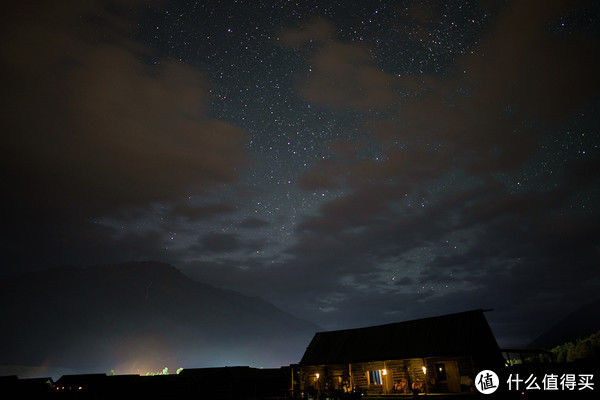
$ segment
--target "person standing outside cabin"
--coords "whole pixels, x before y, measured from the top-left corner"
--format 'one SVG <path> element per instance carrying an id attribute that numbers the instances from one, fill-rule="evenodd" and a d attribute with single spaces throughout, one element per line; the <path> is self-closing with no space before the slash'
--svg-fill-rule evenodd
<path id="1" fill-rule="evenodd" d="M 417 382 L 413 382 L 411 386 L 411 389 L 414 397 L 418 396 L 419 392 L 420 392 L 419 387 L 419 383 Z"/>
<path id="2" fill-rule="evenodd" d="M 436 386 L 437 382 L 435 377 L 434 377 L 433 374 L 429 375 L 427 383 L 427 391 L 428 393 L 435 392 L 436 390 Z"/>
<path id="3" fill-rule="evenodd" d="M 474 390 L 474 381 L 472 377 L 468 375 L 464 375 L 460 377 L 460 381 L 461 391 L 464 392 L 473 392 Z"/>

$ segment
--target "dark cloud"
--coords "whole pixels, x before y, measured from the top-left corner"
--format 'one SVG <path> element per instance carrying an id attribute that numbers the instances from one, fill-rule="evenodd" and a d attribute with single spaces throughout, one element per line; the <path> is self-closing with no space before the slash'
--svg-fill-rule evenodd
<path id="1" fill-rule="evenodd" d="M 309 61 L 311 68 L 309 74 L 310 78 L 305 80 L 298 88 L 299 92 L 308 102 L 335 107 L 347 107 L 360 111 L 385 110 L 397 99 L 393 89 L 395 77 L 380 70 L 373 61 L 366 47 L 338 42 L 331 42 L 318 49 Z"/>
<path id="2" fill-rule="evenodd" d="M 297 183 L 299 187 L 305 190 L 335 189 L 340 187 L 339 176 L 343 174 L 344 166 L 328 160 L 319 160 L 313 165 L 309 171 L 299 176 Z"/>
<path id="3" fill-rule="evenodd" d="M 328 142 L 328 148 L 333 155 L 342 159 L 346 160 L 350 160 L 358 157 L 360 152 L 365 149 L 367 144 L 366 140 L 362 140 L 360 137 L 355 139 L 338 139 Z"/>
<path id="4" fill-rule="evenodd" d="M 132 40 L 132 20 L 121 15 L 136 5 L 87 3 L 76 7 L 46 6 L 31 13 L 24 8 L 4 21 L 0 55 L 3 65 L 3 130 L 8 132 L 2 164 L 8 207 L 3 209 L 3 250 L 11 266 L 66 263 L 85 264 L 144 258 L 173 262 L 196 279 L 268 299 L 283 309 L 331 329 L 390 322 L 482 307 L 497 310 L 488 315 L 501 343 L 521 345 L 558 317 L 596 296 L 599 232 L 598 204 L 597 106 L 589 106 L 598 92 L 597 42 L 593 29 L 555 29 L 581 5 L 568 2 L 544 5 L 519 2 L 486 4 L 477 21 L 438 4 L 409 3 L 408 7 L 371 10 L 373 24 L 358 27 L 351 18 L 309 19 L 298 28 L 281 29 L 275 40 L 245 14 L 236 21 L 246 29 L 237 39 L 235 19 L 222 20 L 199 35 L 196 16 L 187 34 L 186 16 L 172 19 L 169 33 L 160 36 L 152 19 L 135 32 L 157 46 L 153 51 Z M 215 86 L 195 67 L 157 56 L 159 47 L 171 54 L 196 54 L 197 65 L 212 65 Z M 245 132 L 218 116 L 250 129 L 252 138 L 247 147 L 260 167 L 246 174 Z M 459 39 L 440 42 L 448 22 Z M 160 33 L 169 17 L 160 12 Z M 211 103 L 211 90 L 219 100 Z"/>
<path id="5" fill-rule="evenodd" d="M 233 234 L 223 233 L 211 233 L 204 236 L 200 239 L 201 249 L 207 252 L 212 253 L 229 253 L 238 250 L 243 246 L 237 235 Z"/>
<path id="6" fill-rule="evenodd" d="M 401 263 L 397 271 L 415 268 L 413 288 L 425 293 L 431 285 L 439 289 L 441 284 L 457 297 L 462 293 L 476 305 L 475 296 L 493 283 L 494 269 L 507 272 L 502 278 L 509 290 L 496 292 L 495 304 L 514 311 L 509 294 L 525 288 L 521 281 L 531 279 L 536 274 L 548 274 L 544 288 L 534 289 L 544 293 L 565 292 L 557 282 L 574 250 L 580 254 L 578 282 L 591 273 L 598 234 L 593 227 L 573 214 L 564 214 L 573 194 L 597 180 L 597 174 L 581 172 L 580 161 L 573 164 L 575 179 L 563 179 L 558 188 L 539 192 L 514 193 L 495 179 L 498 172 L 516 171 L 529 161 L 538 147 L 545 126 L 562 121 L 576 108 L 584 106 L 597 88 L 597 78 L 591 75 L 589 54 L 596 53 L 591 39 L 582 35 L 562 36 L 550 32 L 548 27 L 564 7 L 537 13 L 537 7 L 517 3 L 506 8 L 473 54 L 457 58 L 455 73 L 443 76 L 404 76 L 401 80 L 402 89 L 412 95 L 396 99 L 401 104 L 397 116 L 367 120 L 362 129 L 383 144 L 385 154 L 380 160 L 355 157 L 353 162 L 331 160 L 318 164 L 299 179 L 300 187 L 310 190 L 344 182 L 348 192 L 321 206 L 318 215 L 308 217 L 299 225 L 300 241 L 290 250 L 304 270 L 314 268 L 322 278 L 325 267 L 330 274 L 331 292 L 340 288 L 339 274 L 346 273 L 363 282 L 380 283 L 377 271 L 395 274 L 396 259 L 425 248 L 430 255 L 450 237 L 462 236 L 461 253 L 437 256 L 432 260 L 420 258 L 414 265 Z M 448 189 L 436 195 L 426 195 L 434 183 L 448 181 L 458 168 L 476 175 L 478 183 L 472 188 Z M 333 97 L 321 103 L 335 109 L 345 103 Z M 594 89 L 566 90 L 571 85 L 591 85 Z M 422 204 L 422 212 L 405 208 L 411 199 L 417 207 Z M 564 310 L 566 306 L 553 301 L 538 308 L 550 309 L 550 304 Z M 312 254 L 309 263 L 300 262 L 301 254 Z M 512 267 L 513 262 L 532 263 L 525 268 Z M 529 307 L 534 308 L 537 294 L 531 293 Z M 577 75 L 575 65 L 584 65 L 581 75 Z M 414 198 L 429 197 L 427 204 Z M 439 305 L 434 296 L 428 303 Z"/>
<path id="7" fill-rule="evenodd" d="M 270 225 L 271 224 L 263 219 L 254 217 L 249 217 L 239 223 L 238 225 L 240 228 L 251 229 L 256 229 L 266 227 Z"/>
<path id="8" fill-rule="evenodd" d="M 298 90 L 301 96 L 305 98 L 308 102 L 336 108 L 342 108 L 347 107 L 358 111 L 386 110 L 397 98 L 393 90 L 396 78 L 392 75 L 384 72 L 378 68 L 370 54 L 367 47 L 355 44 L 346 43 L 336 40 L 332 35 L 335 29 L 332 23 L 321 19 L 311 20 L 304 28 L 287 30 L 281 33 L 281 45 L 295 47 L 310 43 L 314 40 L 316 49 L 312 51 L 308 62 L 310 66 L 309 71 L 303 74 Z"/>
<path id="9" fill-rule="evenodd" d="M 76 5 L 52 5 L 40 3 L 15 6 L 3 15 L 2 34 L 9 39 L 0 48 L 3 110 L 2 129 L 4 133 L 2 165 L 5 199 L 11 211 L 6 215 L 3 236 L 24 236 L 40 244 L 51 230 L 76 231 L 75 224 L 82 227 L 92 218 L 114 213 L 126 207 L 143 207 L 153 202 L 175 200 L 218 184 L 236 181 L 248 158 L 243 147 L 246 137 L 245 131 L 231 124 L 208 117 L 209 85 L 200 70 L 169 58 L 150 63 L 154 56 L 149 49 L 130 39 L 134 22 L 125 16 L 138 6 L 133 2 L 89 2 Z M 14 258 L 25 256 L 15 249 Z"/>
<path id="10" fill-rule="evenodd" d="M 233 205 L 220 203 L 201 205 L 194 205 L 187 203 L 176 203 L 171 211 L 175 217 L 183 217 L 192 221 L 204 220 L 217 215 L 229 214 L 235 211 L 235 207 Z"/>
<path id="11" fill-rule="evenodd" d="M 598 54 L 598 41 L 583 32 L 568 35 L 553 33 L 548 27 L 571 8 L 569 4 L 558 3 L 541 11 L 534 3 L 516 2 L 506 7 L 474 51 L 457 59 L 455 68 L 443 76 L 431 75 L 403 75 L 400 79 L 384 78 L 385 73 L 372 63 L 369 67 L 381 74 L 381 87 L 373 83 L 361 84 L 363 77 L 370 74 L 358 68 L 323 63 L 335 78 L 318 74 L 308 75 L 300 85 L 301 94 L 309 88 L 314 88 L 314 96 L 305 98 L 335 109 L 346 105 L 361 110 L 399 104 L 397 116 L 369 120 L 362 128 L 384 144 L 387 161 L 371 169 L 375 178 L 395 178 L 401 181 L 407 176 L 422 180 L 424 171 L 432 178 L 458 166 L 480 174 L 518 169 L 535 151 L 545 125 L 562 122 L 577 109 L 588 104 L 600 87 L 600 80 L 594 72 L 599 66 L 592 55 Z M 311 189 L 304 181 L 330 183 L 337 168 L 318 165 L 300 180 L 304 187 Z M 350 53 L 360 53 L 360 45 L 338 43 L 354 62 L 368 59 Z M 331 56 L 339 63 L 346 59 L 332 49 L 322 50 L 316 49 L 314 59 Z M 352 83 L 346 90 L 329 90 L 328 82 L 336 82 L 338 78 Z M 405 153 L 392 146 L 392 142 L 407 145 Z M 398 88 L 411 96 L 400 96 L 389 88 Z M 363 90 L 363 86 L 369 87 L 370 94 L 352 93 Z M 360 161 L 356 169 L 371 168 Z M 365 107 L 348 103 L 352 101 L 365 102 Z"/>
<path id="12" fill-rule="evenodd" d="M 384 214 L 388 209 L 388 201 L 395 196 L 399 196 L 399 189 L 395 186 L 373 185 L 368 186 L 366 185 L 347 195 L 340 196 L 334 200 L 328 202 L 321 206 L 319 215 L 312 217 L 307 217 L 299 226 L 299 230 L 325 233 L 326 232 L 333 233 L 342 231 L 347 229 L 358 228 L 377 219 L 377 217 Z"/>
<path id="13" fill-rule="evenodd" d="M 401 286 L 410 285 L 414 283 L 413 279 L 412 279 L 409 277 L 405 276 L 399 279 L 394 278 L 396 284 Z"/>
<path id="14" fill-rule="evenodd" d="M 144 49 L 119 35 L 118 18 L 99 5 L 91 9 L 83 8 L 72 14 L 83 14 L 83 22 L 94 17 L 96 29 L 113 35 L 105 40 L 78 30 L 80 22 L 57 25 L 69 16 L 60 14 L 63 9 L 34 10 L 27 14 L 28 29 L 41 28 L 45 34 L 34 38 L 43 42 L 31 42 L 31 33 L 14 27 L 24 22 L 16 18 L 3 27 L 12 33 L 11 46 L 5 46 L 1 54 L 2 61 L 6 68 L 3 76 L 7 118 L 3 119 L 4 131 L 9 133 L 3 145 L 6 151 L 5 166 L 13 173 L 11 183 L 20 184 L 19 193 L 43 197 L 55 207 L 111 207 L 163 199 L 209 184 L 234 181 L 246 157 L 242 145 L 246 135 L 242 130 L 230 124 L 207 117 L 208 83 L 198 70 L 173 60 L 163 60 L 157 65 L 149 65 L 141 60 L 147 56 Z M 39 47 L 47 47 L 47 51 L 33 51 Z"/>
<path id="15" fill-rule="evenodd" d="M 328 229 L 306 223 L 299 228 L 298 241 L 287 249 L 285 261 L 274 265 L 257 262 L 247 264 L 233 258 L 213 268 L 219 275 L 218 282 L 226 286 L 243 287 L 253 293 L 261 293 L 278 304 L 285 304 L 299 316 L 310 317 L 322 326 L 332 328 L 384 322 L 480 307 L 493 308 L 497 310 L 489 316 L 498 335 L 507 343 L 515 344 L 524 338 L 532 338 L 552 321 L 551 315 L 566 313 L 592 297 L 598 281 L 596 272 L 598 222 L 572 217 L 548 217 L 547 213 L 563 208 L 565 201 L 534 207 L 546 197 L 521 194 L 502 196 L 504 186 L 494 183 L 469 190 L 457 189 L 427 206 L 427 210 L 404 207 L 386 210 L 381 216 L 351 221 L 340 230 L 338 220 L 347 218 L 357 209 L 315 217 L 313 222 L 336 228 Z M 204 266 L 190 269 L 199 277 L 210 280 L 215 279 L 211 267 Z M 497 204 L 489 208 L 494 212 L 478 211 L 497 198 Z M 425 251 L 427 255 L 413 258 L 410 253 Z M 545 194 L 552 199 L 555 193 Z"/>
<path id="16" fill-rule="evenodd" d="M 541 10 L 532 2 L 516 2 L 503 9 L 492 29 L 484 36 L 479 45 L 472 53 L 459 58 L 456 63 L 455 74 L 442 78 L 428 77 L 424 80 L 418 77 L 408 78 L 408 87 L 421 87 L 421 94 L 402 102 L 398 119 L 402 127 L 388 132 L 388 137 L 411 142 L 421 140 L 437 142 L 450 149 L 472 169 L 481 172 L 519 167 L 534 151 L 544 126 L 561 122 L 576 109 L 586 105 L 597 91 L 600 83 L 594 71 L 599 66 L 589 57 L 598 52 L 597 41 L 582 32 L 569 35 L 553 33 L 548 27 L 557 21 L 558 16 L 567 12 L 571 5 L 558 2 Z"/>
<path id="17" fill-rule="evenodd" d="M 329 21 L 319 17 L 314 17 L 305 24 L 299 27 L 290 29 L 283 30 L 278 37 L 282 45 L 289 47 L 300 47 L 310 43 L 321 43 L 331 40 L 335 35 L 335 26 Z"/>

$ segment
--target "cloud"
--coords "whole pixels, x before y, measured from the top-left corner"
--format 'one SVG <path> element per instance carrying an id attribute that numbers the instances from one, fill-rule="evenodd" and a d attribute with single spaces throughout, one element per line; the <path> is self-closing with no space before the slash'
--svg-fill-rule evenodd
<path id="1" fill-rule="evenodd" d="M 319 160 L 305 173 L 300 175 L 297 183 L 299 187 L 305 190 L 334 189 L 340 187 L 338 180 L 338 177 L 343 174 L 344 168 L 336 162 L 328 160 Z"/>
<path id="2" fill-rule="evenodd" d="M 3 222 L 3 240 L 23 237 L 29 243 L 43 243 L 53 231 L 75 232 L 93 218 L 113 214 L 125 208 L 146 207 L 151 203 L 178 200 L 220 184 L 235 182 L 247 164 L 248 158 L 244 146 L 247 136 L 243 130 L 229 123 L 211 118 L 207 113 L 210 86 L 202 72 L 194 67 L 169 59 L 157 59 L 149 48 L 130 39 L 136 22 L 128 18 L 139 5 L 148 6 L 145 2 L 118 2 L 91 2 L 63 5 L 40 3 L 33 5 L 14 4 L 4 16 L 1 31 L 6 40 L 0 47 L 3 117 L 0 127 L 4 133 L 1 166 L 6 195 L 4 199 L 12 211 Z M 10 260 L 30 257 L 11 248 Z M 102 243 L 107 238 L 99 237 L 94 240 Z M 206 213 L 224 211 L 204 209 Z M 40 253 L 40 258 L 53 256 Z"/>
<path id="3" fill-rule="evenodd" d="M 594 297 L 598 254 L 597 211 L 573 210 L 573 197 L 585 190 L 597 189 L 596 160 L 560 162 L 550 178 L 530 172 L 540 139 L 565 125 L 575 109 L 584 109 L 592 97 L 590 88 L 569 94 L 569 81 L 577 88 L 587 83 L 597 90 L 597 78 L 589 74 L 594 45 L 582 32 L 567 35 L 550 29 L 558 13 L 569 13 L 568 7 L 535 11 L 536 6 L 517 2 L 501 7 L 471 55 L 459 56 L 442 75 L 404 75 L 392 84 L 375 85 L 374 97 L 355 98 L 366 87 L 360 71 L 381 70 L 367 56 L 367 48 L 339 41 L 326 23 L 308 35 L 295 30 L 287 45 L 307 54 L 307 62 L 314 70 L 299 77 L 298 86 L 304 99 L 336 111 L 345 108 L 365 113 L 357 141 L 344 144 L 340 152 L 332 145 L 330 158 L 318 162 L 297 181 L 303 190 L 334 189 L 340 193 L 298 221 L 294 238 L 278 259 L 254 259 L 251 263 L 234 258 L 190 266 L 187 270 L 204 280 L 262 296 L 304 318 L 331 329 L 395 321 L 483 307 L 497 310 L 487 315 L 503 344 L 521 346 L 556 318 Z M 383 155 L 375 158 L 368 152 L 355 151 L 365 142 L 381 144 Z M 510 183 L 516 172 L 526 174 L 532 184 L 516 190 Z M 388 99 L 377 95 L 379 88 L 386 93 L 405 93 Z M 582 76 L 575 74 L 575 65 L 582 65 Z M 330 63 L 327 51 L 337 56 Z M 331 77 L 337 68 L 340 77 Z M 597 190 L 589 198 L 597 198 Z"/>
<path id="4" fill-rule="evenodd" d="M 270 223 L 268 222 L 263 219 L 254 217 L 249 217 L 240 222 L 237 226 L 241 228 L 248 229 L 256 229 L 265 227 L 270 226 Z"/>
<path id="5" fill-rule="evenodd" d="M 237 235 L 236 234 L 222 233 L 211 233 L 203 236 L 200 240 L 201 245 L 201 249 L 207 252 L 212 253 L 228 253 L 236 251 L 242 248 L 242 244 Z"/>
<path id="6" fill-rule="evenodd" d="M 239 127 L 207 117 L 208 84 L 201 72 L 190 66 L 171 60 L 160 60 L 158 66 L 142 61 L 151 56 L 146 49 L 120 35 L 120 19 L 94 2 L 95 7 L 80 9 L 82 19 L 107 35 L 106 41 L 86 29 L 78 30 L 78 20 L 70 21 L 68 16 L 77 17 L 77 11 L 61 16 L 62 9 L 46 10 L 50 15 L 26 15 L 27 22 L 17 19 L 4 28 L 11 33 L 11 43 L 3 48 L 0 57 L 5 68 L 2 78 L 8 118 L 3 119 L 3 130 L 8 133 L 3 146 L 7 155 L 3 160 L 3 169 L 10 171 L 13 192 L 24 197 L 44 198 L 46 203 L 59 209 L 78 207 L 88 210 L 139 204 L 168 199 L 218 183 L 235 181 L 247 158 L 243 146 L 247 136 Z M 25 23 L 28 29 L 19 29 L 17 25 Z M 34 51 L 47 46 L 45 51 Z"/>
<path id="7" fill-rule="evenodd" d="M 504 185 L 492 181 L 467 189 L 458 187 L 430 200 L 426 208 L 395 205 L 367 218 L 351 217 L 361 209 L 347 210 L 341 206 L 338 212 L 326 213 L 307 219 L 299 226 L 295 242 L 285 251 L 285 258 L 274 264 L 259 260 L 249 263 L 232 257 L 215 265 L 190 265 L 188 271 L 206 280 L 264 297 L 287 308 L 298 316 L 308 318 L 329 329 L 389 322 L 481 307 L 497 309 L 487 317 L 492 321 L 496 333 L 506 344 L 523 345 L 527 337 L 533 338 L 545 326 L 552 323 L 552 317 L 569 311 L 590 299 L 598 282 L 596 270 L 598 228 L 596 222 L 572 215 L 560 217 L 558 212 L 568 199 L 561 188 L 544 193 L 526 193 L 507 195 Z M 364 204 L 370 202 L 366 196 L 350 204 Z M 521 318 L 517 325 L 513 318 Z"/>
<path id="8" fill-rule="evenodd" d="M 414 283 L 413 279 L 409 278 L 411 277 L 404 276 L 403 278 L 397 279 L 394 278 L 396 285 L 404 286 L 406 285 L 410 285 Z"/>
<path id="9" fill-rule="evenodd" d="M 311 69 L 310 78 L 301 83 L 298 89 L 299 93 L 307 102 L 328 106 L 339 109 L 345 107 L 364 112 L 375 110 L 386 110 L 397 98 L 394 92 L 395 77 L 380 70 L 375 64 L 366 47 L 338 42 L 331 42 L 318 49 L 308 61 Z"/>
<path id="10" fill-rule="evenodd" d="M 191 221 L 201 221 L 218 215 L 229 214 L 235 211 L 235 207 L 233 205 L 224 203 L 219 203 L 200 205 L 196 206 L 186 202 L 187 203 L 178 203 L 173 206 L 171 210 L 172 214 L 176 217 L 183 217 Z"/>
<path id="11" fill-rule="evenodd" d="M 282 31 L 280 44 L 289 47 L 296 47 L 311 43 L 314 37 L 315 47 L 308 60 L 309 71 L 299 83 L 298 92 L 308 102 L 338 109 L 347 108 L 365 112 L 373 110 L 386 110 L 397 98 L 393 90 L 396 77 L 382 71 L 377 67 L 366 46 L 346 43 L 336 40 L 333 34 L 335 30 L 333 24 L 322 19 L 313 19 L 304 27 Z"/>
<path id="12" fill-rule="evenodd" d="M 310 43 L 321 43 L 331 40 L 335 35 L 335 26 L 329 21 L 320 17 L 314 17 L 304 25 L 296 28 L 287 29 L 280 32 L 278 38 L 281 42 L 281 44 L 287 47 L 300 47 Z"/>
<path id="13" fill-rule="evenodd" d="M 598 87 L 598 78 L 589 66 L 597 65 L 588 58 L 596 48 L 594 41 L 582 33 L 563 35 L 549 31 L 548 27 L 560 14 L 570 11 L 565 4 L 549 7 L 538 13 L 537 7 L 525 2 L 517 2 L 506 7 L 472 54 L 458 57 L 451 73 L 440 76 L 403 76 L 398 85 L 415 95 L 395 98 L 400 105 L 397 114 L 390 114 L 386 117 L 377 116 L 365 121 L 361 131 L 382 143 L 384 154 L 380 161 L 355 155 L 342 160 L 335 158 L 317 163 L 298 179 L 299 186 L 306 190 L 341 188 L 349 189 L 345 194 L 320 207 L 319 215 L 310 217 L 300 224 L 300 228 L 330 233 L 340 229 L 358 228 L 381 218 L 389 218 L 390 204 L 402 201 L 404 196 L 412 195 L 435 180 L 439 180 L 459 170 L 464 170 L 489 183 L 497 172 L 514 172 L 532 156 L 547 125 L 563 121 L 576 107 L 584 107 Z M 564 193 L 536 196 L 532 199 L 496 192 L 498 197 L 473 207 L 470 213 L 484 219 L 486 213 L 507 212 L 513 207 L 526 214 L 542 204 L 551 207 L 565 200 Z M 340 95 L 340 100 L 332 97 L 321 103 L 335 109 L 348 103 Z M 301 85 L 325 87 L 319 77 L 309 76 Z M 348 68 L 348 82 L 360 82 L 360 71 Z M 360 46 L 340 44 L 356 51 Z M 565 192 L 580 189 L 569 187 Z M 369 99 L 367 104 L 378 104 Z"/>
<path id="14" fill-rule="evenodd" d="M 400 79 L 386 73 L 371 62 L 361 46 L 331 40 L 331 48 L 326 44 L 312 49 L 309 65 L 322 65 L 322 72 L 315 71 L 301 80 L 299 90 L 307 100 L 335 109 L 349 107 L 358 110 L 388 110 L 385 116 L 377 115 L 366 121 L 361 130 L 370 134 L 384 145 L 385 155 L 391 159 L 379 168 L 372 168 L 374 179 L 403 158 L 393 144 L 406 145 L 419 161 L 421 172 L 430 166 L 430 176 L 439 175 L 452 168 L 463 168 L 480 175 L 498 171 L 515 171 L 535 152 L 540 139 L 549 126 L 564 123 L 573 112 L 588 105 L 600 88 L 600 79 L 595 72 L 600 66 L 593 56 L 599 50 L 597 40 L 585 32 L 561 33 L 552 31 L 551 26 L 561 16 L 577 7 L 567 2 L 556 2 L 542 10 L 531 2 L 514 2 L 498 11 L 499 15 L 472 51 L 458 58 L 445 74 L 403 75 Z M 325 173 L 320 164 L 299 181 L 317 182 L 334 179 L 328 175 L 337 170 L 331 165 Z M 365 76 L 378 76 L 372 83 Z M 312 185 L 302 185 L 310 190 Z M 417 168 L 414 161 L 410 168 Z"/>
<path id="15" fill-rule="evenodd" d="M 74 264 L 100 262 L 101 257 L 142 257 L 146 254 L 164 261 L 201 260 L 188 263 L 185 271 L 199 279 L 263 297 L 328 329 L 395 321 L 479 307 L 496 308 L 490 318 L 500 337 L 529 333 L 595 294 L 599 233 L 596 214 L 570 210 L 572 196 L 597 184 L 597 160 L 568 163 L 555 172 L 558 189 L 511 190 L 497 175 L 518 170 L 529 160 L 549 127 L 558 128 L 577 109 L 583 109 L 598 88 L 594 55 L 598 46 L 582 32 L 563 34 L 549 29 L 557 16 L 569 9 L 511 3 L 504 7 L 470 55 L 460 56 L 443 75 L 393 75 L 379 68 L 367 47 L 339 40 L 334 25 L 324 20 L 314 20 L 302 28 L 281 32 L 279 44 L 305 55 L 311 71 L 296 77 L 302 99 L 326 108 L 351 110 L 363 123 L 356 141 L 330 144 L 331 158 L 317 163 L 297 181 L 303 190 L 336 189 L 342 194 L 320 205 L 314 213 L 298 217 L 297 230 L 276 255 L 255 251 L 269 243 L 262 237 L 251 243 L 240 233 L 199 233 L 190 223 L 233 211 L 219 200 L 198 206 L 180 202 L 190 193 L 233 182 L 246 164 L 242 130 L 207 116 L 208 83 L 197 69 L 164 59 L 153 65 L 151 51 L 125 38 L 129 22 L 91 3 L 93 7 L 65 13 L 44 8 L 37 16 L 25 13 L 3 25 L 10 38 L 0 45 L 4 74 L 6 114 L 3 171 L 8 206 L 2 243 L 7 263 L 27 263 L 50 254 L 51 264 L 68 258 Z M 115 212 L 118 207 L 176 200 L 168 215 L 186 217 L 141 236 L 94 224 L 89 216 Z M 192 230 L 197 241 L 166 252 L 165 232 L 174 227 Z M 56 30 L 61 20 L 75 21 L 84 14 L 83 34 Z M 266 227 L 269 222 L 252 217 L 231 226 L 248 230 Z M 365 142 L 381 146 L 382 155 L 374 160 L 364 149 Z M 427 20 L 432 13 L 426 12 L 417 18 Z M 29 243 L 40 243 L 33 252 Z"/>

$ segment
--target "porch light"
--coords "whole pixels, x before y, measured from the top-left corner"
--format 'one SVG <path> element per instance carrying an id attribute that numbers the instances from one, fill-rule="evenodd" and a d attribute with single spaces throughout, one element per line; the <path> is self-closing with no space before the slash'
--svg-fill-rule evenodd
<path id="1" fill-rule="evenodd" d="M 425 375 L 427 370 L 426 366 L 422 366 L 422 370 Z"/>
<path id="2" fill-rule="evenodd" d="M 316 379 L 319 379 L 320 375 L 319 373 L 316 373 L 315 377 L 316 375 Z"/>
<path id="3" fill-rule="evenodd" d="M 387 370 L 386 369 L 382 369 L 381 372 L 382 375 L 387 375 Z"/>

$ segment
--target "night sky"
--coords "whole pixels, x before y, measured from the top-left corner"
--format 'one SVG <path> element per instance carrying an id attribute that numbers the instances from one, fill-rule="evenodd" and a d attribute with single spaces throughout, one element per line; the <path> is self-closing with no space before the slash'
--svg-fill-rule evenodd
<path id="1" fill-rule="evenodd" d="M 487 316 L 501 346 L 525 345 L 570 311 L 598 298 L 600 247 L 600 92 L 599 63 L 600 3 L 573 1 L 395 1 L 365 2 L 311 1 L 189 1 L 149 2 L 123 0 L 108 2 L 26 2 L 2 13 L 0 52 L 2 91 L 2 274 L 66 265 L 78 266 L 141 260 L 167 261 L 194 279 L 263 298 L 290 313 L 327 329 L 356 327 L 479 308 L 494 308 Z"/>

